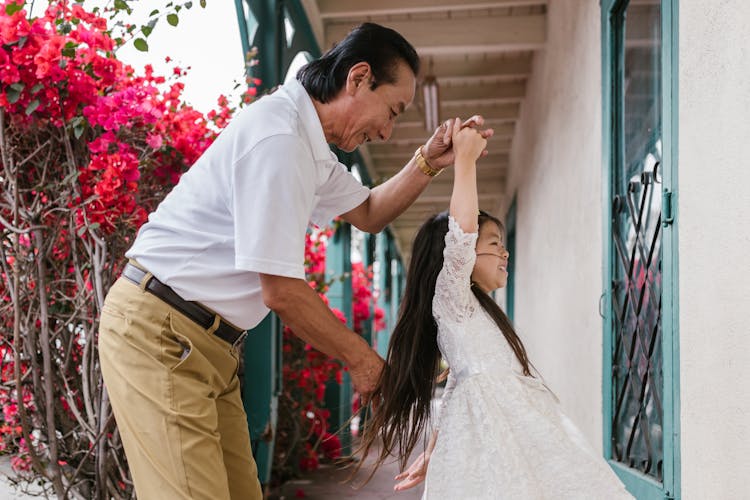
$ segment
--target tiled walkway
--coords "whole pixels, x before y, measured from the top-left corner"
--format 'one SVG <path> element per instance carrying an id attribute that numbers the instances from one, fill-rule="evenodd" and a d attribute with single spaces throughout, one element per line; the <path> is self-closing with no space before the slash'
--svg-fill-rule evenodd
<path id="1" fill-rule="evenodd" d="M 398 465 L 395 460 L 391 459 L 378 469 L 370 481 L 359 489 L 355 489 L 351 482 L 345 482 L 350 474 L 350 469 L 344 469 L 331 465 L 323 465 L 317 470 L 297 480 L 289 481 L 276 491 L 271 491 L 268 498 L 272 500 L 287 500 L 301 498 L 312 500 L 334 500 L 355 498 L 365 500 L 383 500 L 387 499 L 402 500 L 421 500 L 423 485 L 418 486 L 410 490 L 399 492 L 392 490 L 396 483 L 394 478 L 399 472 Z M 364 466 L 358 475 L 355 484 L 359 484 L 372 471 Z M 421 450 L 413 454 L 418 455 Z"/>
<path id="2" fill-rule="evenodd" d="M 354 489 L 351 483 L 341 484 L 349 475 L 349 470 L 342 470 L 330 465 L 324 465 L 319 469 L 301 479 L 287 482 L 277 491 L 271 493 L 269 500 L 287 500 L 301 498 L 312 500 L 334 500 L 355 498 L 365 500 L 383 500 L 387 499 L 402 500 L 420 500 L 422 493 L 422 486 L 402 492 L 396 492 L 392 489 L 395 484 L 394 477 L 398 472 L 398 467 L 396 463 L 392 463 L 383 466 L 378 470 L 369 483 L 360 489 Z M 359 475 L 365 477 L 363 473 Z"/>

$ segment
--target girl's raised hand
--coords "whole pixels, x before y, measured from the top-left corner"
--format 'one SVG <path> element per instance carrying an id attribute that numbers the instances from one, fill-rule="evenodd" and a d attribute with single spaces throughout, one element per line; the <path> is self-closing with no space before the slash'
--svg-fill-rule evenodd
<path id="1" fill-rule="evenodd" d="M 452 129 L 452 138 L 453 146 L 456 158 L 456 167 L 459 167 L 459 163 L 469 162 L 474 163 L 481 156 L 487 145 L 487 140 L 480 132 L 473 128 L 469 127 L 461 127 L 461 122 L 459 118 L 455 118 Z"/>

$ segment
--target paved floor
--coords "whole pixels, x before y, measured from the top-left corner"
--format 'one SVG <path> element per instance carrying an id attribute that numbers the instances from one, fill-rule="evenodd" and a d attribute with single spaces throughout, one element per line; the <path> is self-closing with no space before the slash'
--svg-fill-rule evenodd
<path id="1" fill-rule="evenodd" d="M 350 482 L 345 482 L 351 473 L 348 469 L 344 470 L 331 465 L 323 465 L 317 470 L 297 480 L 289 481 L 283 485 L 278 490 L 269 492 L 267 500 L 287 500 L 299 498 L 305 498 L 311 500 L 333 500 L 354 498 L 366 500 L 383 500 L 387 499 L 402 500 L 420 500 L 423 492 L 423 484 L 406 491 L 397 492 L 392 489 L 396 483 L 394 478 L 399 472 L 399 467 L 395 459 L 391 459 L 378 469 L 372 479 L 364 486 L 359 489 L 355 489 Z M 432 415 L 437 411 L 442 389 L 438 388 L 433 404 Z M 413 458 L 423 451 L 422 447 L 418 444 L 407 463 L 410 464 Z M 371 470 L 363 468 L 358 476 L 365 479 Z M 424 441 L 420 439 L 418 443 Z"/>
<path id="2" fill-rule="evenodd" d="M 422 485 L 403 492 L 396 492 L 392 489 L 395 484 L 394 477 L 398 472 L 398 464 L 394 461 L 390 461 L 379 468 L 371 480 L 364 486 L 358 489 L 353 487 L 351 482 L 345 482 L 350 474 L 349 469 L 342 469 L 333 465 L 324 464 L 317 470 L 297 480 L 288 481 L 277 490 L 269 492 L 268 500 L 295 500 L 299 498 L 304 498 L 310 500 L 332 500 L 356 498 L 363 500 L 420 500 L 423 489 Z M 7 476 L 13 474 L 10 464 L 10 458 L 6 456 L 0 456 L 0 500 L 18 500 L 39 499 L 39 487 L 30 487 L 38 494 L 34 495 L 13 485 Z M 368 469 L 363 468 L 358 476 L 360 480 L 367 477 Z"/>
<path id="3" fill-rule="evenodd" d="M 404 500 L 420 500 L 422 493 L 422 485 L 403 492 L 396 492 L 392 489 L 395 484 L 394 477 L 398 472 L 398 464 L 390 463 L 379 468 L 369 483 L 359 489 L 355 489 L 350 482 L 344 483 L 351 472 L 329 465 L 323 465 L 317 470 L 300 479 L 286 482 L 279 490 L 270 493 L 269 500 L 285 500 L 303 498 L 310 500 L 331 500 L 355 498 L 365 500 L 383 500 L 387 499 Z M 360 477 L 366 477 L 364 473 L 360 473 Z"/>

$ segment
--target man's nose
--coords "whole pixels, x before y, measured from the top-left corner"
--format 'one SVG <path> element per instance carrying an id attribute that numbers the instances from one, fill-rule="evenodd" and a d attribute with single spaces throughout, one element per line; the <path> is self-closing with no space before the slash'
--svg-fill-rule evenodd
<path id="1" fill-rule="evenodd" d="M 392 121 L 388 121 L 385 125 L 379 132 L 380 139 L 383 141 L 387 141 L 391 136 L 393 131 L 394 124 Z"/>

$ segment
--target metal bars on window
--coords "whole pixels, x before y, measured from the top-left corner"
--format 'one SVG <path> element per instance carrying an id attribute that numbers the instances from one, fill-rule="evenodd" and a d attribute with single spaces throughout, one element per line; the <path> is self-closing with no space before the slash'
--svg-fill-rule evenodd
<path id="1" fill-rule="evenodd" d="M 605 285 L 604 390 L 604 452 L 614 470 L 639 499 L 679 498 L 679 417 L 677 309 L 677 278 L 676 227 L 671 199 L 676 183 L 676 35 L 677 3 L 670 0 L 637 1 L 602 0 L 603 113 L 606 204 L 605 241 Z"/>

